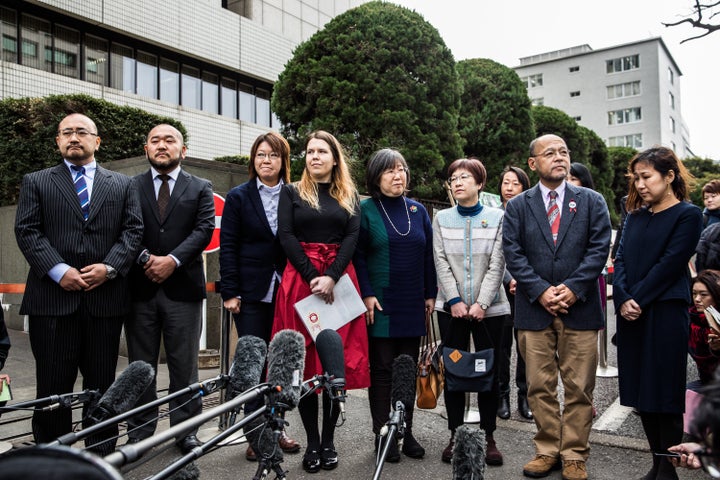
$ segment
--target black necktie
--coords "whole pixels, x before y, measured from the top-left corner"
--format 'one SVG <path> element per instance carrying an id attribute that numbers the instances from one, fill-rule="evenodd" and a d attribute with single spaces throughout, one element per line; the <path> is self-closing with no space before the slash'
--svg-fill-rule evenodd
<path id="1" fill-rule="evenodd" d="M 169 182 L 170 176 L 166 174 L 162 174 L 157 176 L 162 182 L 162 183 L 159 189 L 157 201 L 158 203 L 158 208 L 161 222 L 164 221 L 165 217 L 166 210 L 170 199 L 170 195 Z"/>

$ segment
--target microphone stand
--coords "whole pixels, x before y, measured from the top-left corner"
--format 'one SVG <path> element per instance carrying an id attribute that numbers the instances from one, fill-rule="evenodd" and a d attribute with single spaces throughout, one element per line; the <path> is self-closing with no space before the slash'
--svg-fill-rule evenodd
<path id="1" fill-rule="evenodd" d="M 231 425 L 217 435 L 207 440 L 201 445 L 175 461 L 159 472 L 145 480 L 159 480 L 167 478 L 181 469 L 196 459 L 207 453 L 223 441 L 234 434 L 241 429 L 248 423 L 265 413 L 267 407 L 263 406 L 246 416 L 238 422 Z"/>
<path id="2" fill-rule="evenodd" d="M 95 401 L 101 397 L 98 390 L 86 390 L 78 392 L 50 396 L 0 407 L 0 413 L 6 413 L 21 410 L 31 409 L 37 411 L 50 411 L 62 407 L 71 407 L 75 404 L 80 403 L 85 403 Z"/>
<path id="3" fill-rule="evenodd" d="M 268 407 L 267 419 L 263 428 L 271 428 L 273 433 L 273 444 L 276 450 L 279 438 L 284 428 L 288 423 L 284 418 L 284 413 L 291 408 L 288 404 L 277 402 Z M 274 450 L 269 454 L 263 453 L 258 459 L 258 467 L 252 480 L 265 480 L 272 469 L 276 475 L 276 480 L 281 480 L 285 479 L 288 472 L 283 470 L 281 466 L 281 461 L 277 460 Z"/>
<path id="4" fill-rule="evenodd" d="M 389 451 L 391 441 L 394 439 L 398 441 L 404 437 L 405 429 L 405 409 L 404 405 L 401 401 L 397 401 L 394 411 L 392 412 L 388 421 L 381 430 L 380 435 L 380 444 L 382 447 L 378 454 L 373 480 L 379 480 L 387 456 Z"/>
<path id="5" fill-rule="evenodd" d="M 178 397 L 186 394 L 199 392 L 203 396 L 208 395 L 226 386 L 229 378 L 227 375 L 219 375 L 215 377 L 201 382 L 195 383 L 173 393 L 110 418 L 95 424 L 78 432 L 71 432 L 58 437 L 58 439 L 43 445 L 49 447 L 61 445 L 70 445 L 106 428 L 111 425 L 118 423 L 132 417 L 145 410 L 159 406 L 172 400 Z"/>
<path id="6" fill-rule="evenodd" d="M 114 452 L 104 457 L 105 461 L 116 468 L 137 460 L 142 455 L 154 447 L 174 438 L 178 437 L 210 420 L 243 404 L 264 395 L 273 388 L 270 384 L 265 383 L 252 388 L 228 401 L 191 418 L 175 425 L 164 431 L 133 444 L 125 444 Z"/>

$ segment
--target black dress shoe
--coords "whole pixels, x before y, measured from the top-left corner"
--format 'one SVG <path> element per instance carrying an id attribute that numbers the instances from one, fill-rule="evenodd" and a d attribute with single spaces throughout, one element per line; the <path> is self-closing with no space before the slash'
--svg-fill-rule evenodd
<path id="1" fill-rule="evenodd" d="M 534 418 L 531 410 L 530 410 L 526 396 L 518 396 L 518 411 L 523 418 L 530 420 Z"/>
<path id="2" fill-rule="evenodd" d="M 178 446 L 183 454 L 186 454 L 193 450 L 193 449 L 202 445 L 202 442 L 194 435 L 188 435 L 178 442 Z"/>
<path id="3" fill-rule="evenodd" d="M 126 445 L 136 444 L 143 440 L 144 439 L 133 437 L 131 437 L 127 440 Z"/>
<path id="4" fill-rule="evenodd" d="M 511 415 L 510 410 L 509 397 L 508 395 L 504 395 L 500 397 L 497 412 L 497 416 L 502 419 L 509 419 Z"/>
<path id="5" fill-rule="evenodd" d="M 338 455 L 333 446 L 328 448 L 323 448 L 321 455 L 321 468 L 325 470 L 331 470 L 335 469 L 338 465 Z"/>
<path id="6" fill-rule="evenodd" d="M 320 470 L 321 466 L 321 458 L 319 452 L 316 450 L 307 450 L 304 455 L 302 462 L 302 466 L 305 471 L 309 473 L 316 473 Z"/>

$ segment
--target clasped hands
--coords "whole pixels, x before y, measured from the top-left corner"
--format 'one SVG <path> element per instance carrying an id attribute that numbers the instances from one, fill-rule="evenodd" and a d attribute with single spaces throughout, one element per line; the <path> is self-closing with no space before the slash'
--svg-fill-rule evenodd
<path id="1" fill-rule="evenodd" d="M 621 316 L 630 321 L 634 321 L 638 319 L 642 313 L 642 310 L 638 303 L 633 299 L 629 299 L 622 304 L 620 308 L 620 312 Z"/>
<path id="2" fill-rule="evenodd" d="M 540 296 L 539 301 L 544 308 L 553 316 L 557 316 L 561 314 L 567 314 L 570 307 L 577 302 L 577 295 L 564 284 L 560 284 L 557 286 L 550 286 Z"/>
<path id="3" fill-rule="evenodd" d="M 107 269 L 103 263 L 96 263 L 84 267 L 79 270 L 71 266 L 64 274 L 59 283 L 62 288 L 67 291 L 90 291 L 102 285 L 107 279 Z"/>
<path id="4" fill-rule="evenodd" d="M 156 256 L 151 254 L 149 260 L 144 264 L 145 276 L 154 283 L 162 283 L 174 272 L 177 267 L 177 264 L 174 258 L 170 256 Z"/>
<path id="5" fill-rule="evenodd" d="M 332 277 L 325 275 L 323 276 L 319 276 L 312 279 L 309 285 L 312 293 L 322 298 L 326 304 L 332 304 L 334 300 L 333 290 L 335 285 L 335 282 Z"/>

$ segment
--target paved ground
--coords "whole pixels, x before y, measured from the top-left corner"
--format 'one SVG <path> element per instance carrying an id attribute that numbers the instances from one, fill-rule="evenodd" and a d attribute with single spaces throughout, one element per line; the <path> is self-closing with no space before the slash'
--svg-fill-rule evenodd
<path id="1" fill-rule="evenodd" d="M 592 451 L 588 466 L 591 480 L 621 480 L 641 478 L 651 462 L 638 417 L 617 403 L 617 377 L 598 377 L 594 402 L 599 412 L 591 435 Z M 355 480 L 372 478 L 374 469 L 373 439 L 366 390 L 350 391 L 347 403 L 347 423 L 337 429 L 336 446 L 340 456 L 340 464 L 336 470 L 310 475 L 303 471 L 300 465 L 302 453 L 286 455 L 283 467 L 289 471 L 287 479 L 301 479 L 305 478 Z M 415 434 L 426 449 L 427 455 L 421 461 L 403 457 L 399 464 L 385 464 L 381 478 L 396 479 L 448 479 L 452 477 L 451 466 L 440 461 L 440 454 L 449 439 L 443 404 L 433 410 L 417 410 Z M 511 420 L 498 420 L 497 443 L 506 460 L 502 467 L 487 467 L 485 479 L 522 479 L 522 465 L 533 456 L 532 437 L 535 430 L 534 423 L 523 420 L 514 410 Z M 216 480 L 252 478 L 257 465 L 244 459 L 245 443 L 238 445 L 228 446 L 207 454 L 196 461 L 202 478 Z M 34 365 L 26 333 L 11 331 L 12 347 L 5 371 L 12 375 L 13 403 L 34 398 Z M 0 440 L 19 449 L 31 443 L 29 413 L 4 414 L 0 422 Z M 123 469 L 125 479 L 143 479 L 155 474 L 180 455 L 174 447 L 158 447 L 143 459 L 145 464 L 130 466 L 133 470 Z M 287 414 L 289 434 L 304 443 L 303 430 L 296 411 Z M 218 434 L 217 421 L 213 420 L 203 425 L 199 436 L 205 440 Z M 679 478 L 692 480 L 706 478 L 702 473 L 682 470 Z M 166 368 L 160 367 L 158 383 L 164 389 L 168 383 Z M 608 342 L 608 366 L 615 365 L 615 348 Z M 217 369 L 201 370 L 201 379 L 217 376 Z M 127 358 L 120 357 L 118 373 L 127 366 Z M 218 403 L 214 395 L 207 398 L 206 405 L 210 407 Z M 562 478 L 559 471 L 546 478 L 554 480 Z M 698 376 L 692 367 L 687 376 L 691 380 Z M 611 319 L 608 334 L 612 336 L 615 321 Z M 160 429 L 167 428 L 167 422 L 160 422 Z M 516 405 L 513 391 L 512 406 Z"/>

